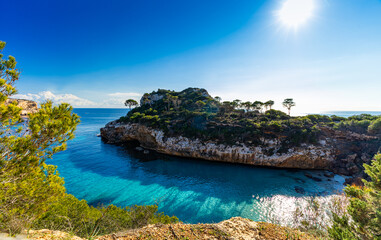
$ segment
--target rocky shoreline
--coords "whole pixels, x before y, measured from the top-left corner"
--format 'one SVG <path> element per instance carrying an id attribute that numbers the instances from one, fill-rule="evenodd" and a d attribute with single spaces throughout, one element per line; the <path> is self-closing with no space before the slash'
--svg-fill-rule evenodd
<path id="1" fill-rule="evenodd" d="M 122 123 L 114 121 L 107 124 L 101 131 L 101 137 L 107 143 L 120 145 L 132 141 L 138 141 L 141 147 L 169 155 L 202 159 L 212 161 L 226 162 L 270 167 L 287 168 L 328 170 L 338 174 L 351 176 L 354 178 L 363 177 L 362 163 L 369 163 L 373 155 L 377 152 L 380 145 L 380 140 L 376 137 L 364 134 L 350 133 L 345 133 L 331 129 L 321 129 L 324 133 L 318 144 L 302 144 L 301 146 L 290 148 L 287 153 L 278 153 L 268 154 L 269 150 L 272 152 L 281 146 L 281 142 L 277 139 L 261 139 L 267 144 L 264 146 L 249 146 L 238 142 L 234 145 L 225 145 L 210 141 L 203 142 L 198 139 L 191 139 L 181 136 L 175 136 L 167 137 L 162 130 L 154 129 L 138 123 Z"/>
<path id="2" fill-rule="evenodd" d="M 6 100 L 6 104 L 9 104 L 15 101 L 17 102 L 18 107 L 22 108 L 21 115 L 23 117 L 27 117 L 29 113 L 34 113 L 38 111 L 38 106 L 37 102 L 29 100 L 21 99 L 16 99 L 10 98 Z"/>

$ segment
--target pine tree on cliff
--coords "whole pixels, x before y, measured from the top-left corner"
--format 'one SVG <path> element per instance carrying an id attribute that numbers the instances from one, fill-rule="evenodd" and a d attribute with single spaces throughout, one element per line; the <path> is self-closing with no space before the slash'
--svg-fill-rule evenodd
<path id="1" fill-rule="evenodd" d="M 129 100 L 126 100 L 124 104 L 129 108 L 129 110 L 133 109 L 131 108 L 138 105 L 138 102 L 136 100 L 132 99 L 127 99 Z"/>
<path id="2" fill-rule="evenodd" d="M 292 98 L 288 98 L 284 100 L 283 103 L 283 105 L 286 109 L 287 107 L 288 113 L 289 116 L 290 114 L 291 108 L 295 106 L 296 105 Z"/>
<path id="3" fill-rule="evenodd" d="M 264 103 L 264 106 L 267 112 L 268 108 L 271 110 L 273 105 L 274 105 L 274 101 L 270 100 Z"/>

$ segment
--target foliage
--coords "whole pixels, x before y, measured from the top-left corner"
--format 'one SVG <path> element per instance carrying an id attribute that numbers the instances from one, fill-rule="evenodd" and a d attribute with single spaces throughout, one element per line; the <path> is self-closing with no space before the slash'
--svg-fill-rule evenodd
<path id="1" fill-rule="evenodd" d="M 54 202 L 64 194 L 63 180 L 59 177 L 55 166 L 45 164 L 46 159 L 51 158 L 53 154 L 66 149 L 66 142 L 74 137 L 74 131 L 79 121 L 78 116 L 71 113 L 72 109 L 68 104 L 62 104 L 54 107 L 50 101 L 42 104 L 40 110 L 34 114 L 29 114 L 29 120 L 25 122 L 20 116 L 21 108 L 18 107 L 16 102 L 5 104 L 8 97 L 16 93 L 14 83 L 19 77 L 20 72 L 16 68 L 15 58 L 11 56 L 5 59 L 0 55 L 0 144 L 0 151 L 1 155 L 0 162 L 0 229 L 12 233 L 19 232 L 23 227 L 27 227 L 44 212 L 48 209 L 50 204 Z M 1 42 L 0 51 L 5 47 L 5 43 Z"/>
<path id="2" fill-rule="evenodd" d="M 271 100 L 264 103 L 259 101 L 249 102 L 243 102 L 238 99 L 231 102 L 227 101 L 222 102 L 220 97 L 211 97 L 205 89 L 189 88 L 179 92 L 160 89 L 151 93 L 144 94 L 141 101 L 142 105 L 130 111 L 127 115 L 120 118 L 120 122 L 138 123 L 163 130 L 169 136 L 183 136 L 191 138 L 198 138 L 206 141 L 211 140 L 224 144 L 233 145 L 237 143 L 253 144 L 258 146 L 267 145 L 262 139 L 280 139 L 281 145 L 277 152 L 286 152 L 290 147 L 297 146 L 303 143 L 316 143 L 322 133 L 322 128 L 334 126 L 336 130 L 347 131 L 352 131 L 360 133 L 371 133 L 367 129 L 377 117 L 369 115 L 359 115 L 348 119 L 336 116 L 314 115 L 309 115 L 302 117 L 292 117 L 281 111 L 270 109 L 275 102 Z M 285 99 L 286 106 L 290 108 L 296 105 L 292 99 Z M 276 152 L 269 151 L 270 155 Z M 271 110 L 262 111 L 267 108 Z"/>
<path id="3" fill-rule="evenodd" d="M 297 118 L 293 118 L 282 112 L 271 109 L 262 113 L 263 107 L 270 108 L 275 102 L 270 100 L 265 103 L 259 101 L 249 102 L 242 102 L 238 99 L 231 102 L 227 101 L 220 103 L 220 97 L 212 98 L 205 89 L 189 88 L 179 92 L 160 89 L 149 94 L 144 94 L 141 101 L 142 105 L 132 110 L 125 116 L 120 118 L 119 121 L 124 122 L 138 123 L 163 130 L 169 136 L 176 135 L 180 135 L 192 138 L 199 138 L 205 140 L 213 140 L 221 143 L 234 145 L 237 142 L 260 145 L 264 144 L 261 139 L 266 138 L 276 138 L 285 139 L 282 143 L 283 145 L 280 151 L 286 151 L 288 147 L 298 145 L 302 143 L 316 143 L 320 133 L 319 127 L 314 125 L 320 124 L 320 120 L 311 121 L 304 117 Z M 323 120 L 328 122 L 329 117 Z"/>
<path id="4" fill-rule="evenodd" d="M 138 228 L 148 224 L 163 223 L 173 223 L 179 220 L 175 217 L 170 217 L 161 213 L 157 213 L 158 209 L 156 205 L 146 206 L 133 206 L 124 208 L 120 208 L 113 205 L 97 207 L 89 206 L 85 200 L 79 200 L 72 195 L 67 194 L 64 198 L 62 198 L 50 207 L 51 208 L 32 226 L 37 229 L 46 228 L 53 230 L 59 230 L 69 232 L 81 237 L 91 238 L 97 235 L 101 235 L 120 231 L 133 228 Z"/>
<path id="5" fill-rule="evenodd" d="M 371 180 L 369 181 L 363 180 L 365 187 L 353 186 L 348 186 L 345 188 L 345 192 L 350 198 L 350 203 L 348 207 L 348 214 L 343 216 L 334 215 L 334 224 L 329 230 L 330 236 L 335 239 L 381 239 L 381 154 L 377 154 L 371 164 L 371 165 L 364 164 L 365 171 L 369 176 Z"/>
<path id="6" fill-rule="evenodd" d="M 128 207 L 124 209 L 113 206 L 95 208 L 90 206 L 83 200 L 78 200 L 73 196 L 66 193 L 63 179 L 59 176 L 56 166 L 46 164 L 46 160 L 52 158 L 53 154 L 65 150 L 67 141 L 74 138 L 74 132 L 79 121 L 79 117 L 72 112 L 72 107 L 65 103 L 55 106 L 50 100 L 42 104 L 37 113 L 29 114 L 26 120 L 20 118 L 21 108 L 17 106 L 17 102 L 5 103 L 8 98 L 17 92 L 14 83 L 19 77 L 20 71 L 16 69 L 16 62 L 14 57 L 10 56 L 4 60 L 1 51 L 5 48 L 5 43 L 0 41 L 0 175 L 0 231 L 5 231 L 12 235 L 32 227 L 37 228 L 48 227 L 59 230 L 66 230 L 90 238 L 100 233 L 110 233 L 117 230 L 138 227 L 150 223 L 167 223 L 179 221 L 176 217 L 169 217 L 161 213 L 157 213 L 157 206 L 138 206 Z M 152 121 L 155 117 L 148 116 L 147 120 Z"/>
<path id="7" fill-rule="evenodd" d="M 379 117 L 379 118 L 371 122 L 368 127 L 368 132 L 370 133 L 377 134 L 381 134 L 381 117 Z"/>
<path id="8" fill-rule="evenodd" d="M 345 131 L 350 131 L 358 133 L 367 134 L 380 134 L 381 132 L 381 116 L 374 116 L 366 114 L 361 114 L 363 115 L 358 115 L 347 118 L 349 119 L 341 120 L 341 121 L 334 124 L 334 128 L 338 130 Z"/>

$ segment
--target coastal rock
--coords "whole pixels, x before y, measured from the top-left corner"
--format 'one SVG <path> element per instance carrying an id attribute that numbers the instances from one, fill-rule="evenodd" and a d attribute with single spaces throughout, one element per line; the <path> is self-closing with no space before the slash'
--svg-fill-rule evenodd
<path id="1" fill-rule="evenodd" d="M 317 144 L 308 144 L 304 143 L 296 147 L 291 147 L 286 151 L 280 151 L 282 144 L 281 138 L 260 139 L 261 145 L 255 145 L 250 142 L 245 143 L 241 142 L 236 142 L 232 145 L 222 144 L 212 140 L 205 141 L 195 138 L 189 138 L 182 136 L 166 136 L 162 130 L 152 128 L 142 124 L 134 123 L 125 123 L 114 121 L 107 124 L 101 131 L 102 139 L 106 142 L 112 144 L 124 144 L 130 141 L 138 141 L 143 148 L 170 155 L 208 160 L 261 166 L 285 168 L 310 169 L 319 169 L 328 170 L 336 174 L 346 175 L 354 177 L 363 177 L 363 163 L 369 163 L 373 155 L 377 152 L 381 145 L 381 141 L 378 137 L 370 135 L 339 131 L 332 128 L 321 127 L 322 134 L 321 138 Z M 315 181 L 321 181 L 321 179 L 316 177 L 309 177 Z"/>
<path id="2" fill-rule="evenodd" d="M 287 168 L 314 169 L 330 169 L 334 161 L 334 149 L 326 146 L 305 145 L 305 146 L 291 148 L 287 153 L 280 153 L 276 152 L 270 155 L 268 154 L 269 150 L 279 148 L 280 143 L 278 139 L 271 139 L 267 141 L 266 147 L 248 146 L 243 143 L 232 145 L 234 146 L 221 144 L 211 141 L 203 142 L 198 139 L 190 139 L 182 136 L 174 137 L 166 137 L 163 131 L 151 128 L 140 124 L 130 123 L 123 124 L 114 121 L 107 124 L 101 131 L 102 139 L 106 142 L 112 144 L 122 144 L 128 141 L 138 141 L 143 148 L 154 150 L 161 153 L 177 156 L 203 159 L 212 161 L 216 161 L 237 163 L 260 166 Z"/>
<path id="3" fill-rule="evenodd" d="M 164 239 L 186 239 L 193 240 L 204 239 L 215 240 L 220 239 L 243 240 L 251 240 L 256 239 L 260 240 L 281 239 L 290 239 L 290 236 L 297 236 L 297 239 L 309 240 L 310 239 L 318 239 L 311 235 L 297 230 L 269 223 L 255 221 L 239 217 L 234 217 L 232 218 L 218 223 L 210 224 L 186 224 L 182 223 L 170 224 L 153 224 L 136 229 L 109 235 L 99 237 L 97 240 L 129 240 Z"/>
<path id="4" fill-rule="evenodd" d="M 30 113 L 34 113 L 38 111 L 38 106 L 36 102 L 34 101 L 22 99 L 15 99 L 9 98 L 6 100 L 6 104 L 9 104 L 15 101 L 16 101 L 18 106 L 22 108 L 21 115 L 21 116 L 26 117 Z"/>
<path id="5" fill-rule="evenodd" d="M 347 178 L 344 183 L 344 185 L 349 185 L 364 186 L 364 184 L 361 177 L 356 177 L 352 178 Z"/>

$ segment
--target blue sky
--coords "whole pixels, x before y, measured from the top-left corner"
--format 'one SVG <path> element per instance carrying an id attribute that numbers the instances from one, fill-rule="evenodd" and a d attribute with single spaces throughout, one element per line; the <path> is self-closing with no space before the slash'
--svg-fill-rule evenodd
<path id="1" fill-rule="evenodd" d="M 144 93 L 161 88 L 179 90 L 189 87 L 204 87 L 213 95 L 221 96 L 223 100 L 275 100 L 277 109 L 282 109 L 281 102 L 284 98 L 292 97 L 296 102 L 295 113 L 347 110 L 381 111 L 381 17 L 381 0 L 311 0 L 314 4 L 312 15 L 297 28 L 287 26 L 279 20 L 278 13 L 287 0 L 242 0 L 238 1 L 224 0 L 213 1 L 187 0 L 144 0 L 136 1 L 128 0 L 56 1 L 0 0 L 2 11 L 0 19 L 3 24 L 0 40 L 8 42 L 5 53 L 15 56 L 22 73 L 18 86 L 20 97 L 41 101 L 48 98 L 58 102 L 67 101 L 77 107 L 123 107 L 122 101 L 128 98 L 138 99 Z"/>

